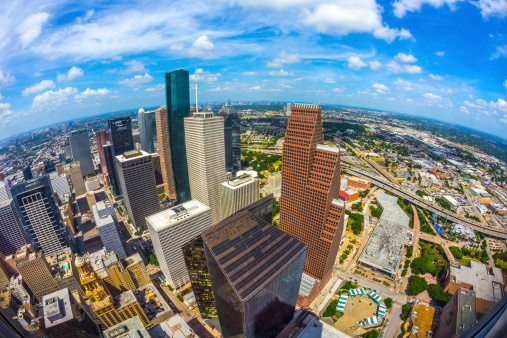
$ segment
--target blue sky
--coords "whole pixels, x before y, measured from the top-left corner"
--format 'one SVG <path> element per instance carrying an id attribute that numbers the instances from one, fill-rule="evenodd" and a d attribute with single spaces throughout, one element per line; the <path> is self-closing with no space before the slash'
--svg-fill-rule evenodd
<path id="1" fill-rule="evenodd" d="M 188 69 L 199 82 L 199 101 L 268 100 L 342 104 L 395 111 L 454 122 L 505 137 L 507 133 L 507 0 L 406 0 L 384 1 L 362 0 L 260 0 L 134 1 L 122 1 L 120 6 L 110 1 L 47 1 L 10 1 L 2 3 L 0 14 L 0 139 L 50 123 L 112 111 L 164 104 L 164 72 L 181 67 Z"/>

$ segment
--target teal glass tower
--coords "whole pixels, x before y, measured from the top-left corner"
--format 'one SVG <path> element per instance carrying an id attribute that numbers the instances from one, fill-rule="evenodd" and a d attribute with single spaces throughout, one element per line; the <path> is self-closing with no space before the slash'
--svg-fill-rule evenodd
<path id="1" fill-rule="evenodd" d="M 189 72 L 183 69 L 179 69 L 165 74 L 166 92 L 166 105 L 168 126 L 172 165 L 176 193 L 177 203 L 181 204 L 191 199 L 188 172 L 186 149 L 184 127 L 184 118 L 190 116 L 190 100 L 189 77 Z"/>

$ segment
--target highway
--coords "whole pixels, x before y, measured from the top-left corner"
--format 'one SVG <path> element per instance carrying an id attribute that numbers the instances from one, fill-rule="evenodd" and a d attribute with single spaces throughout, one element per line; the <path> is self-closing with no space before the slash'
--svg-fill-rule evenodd
<path id="1" fill-rule="evenodd" d="M 390 192 L 399 197 L 409 201 L 409 202 L 418 207 L 423 208 L 431 212 L 436 212 L 443 217 L 452 222 L 459 223 L 481 232 L 489 236 L 502 239 L 507 239 L 507 230 L 492 228 L 470 219 L 459 217 L 454 213 L 438 206 L 436 203 L 425 200 L 414 194 L 408 192 L 394 184 L 385 180 L 379 178 L 366 171 L 352 168 L 346 168 L 347 172 L 369 180 L 376 186 Z"/>

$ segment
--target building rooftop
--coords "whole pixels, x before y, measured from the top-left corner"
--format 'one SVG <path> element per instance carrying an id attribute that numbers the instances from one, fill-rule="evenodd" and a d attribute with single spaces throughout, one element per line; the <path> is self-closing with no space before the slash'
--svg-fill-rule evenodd
<path id="1" fill-rule="evenodd" d="M 340 149 L 339 147 L 335 147 L 321 144 L 318 144 L 316 148 L 319 149 L 327 151 L 335 152 L 336 153 L 340 153 Z"/>
<path id="2" fill-rule="evenodd" d="M 150 154 L 142 150 L 132 150 L 126 152 L 121 155 L 116 156 L 116 160 L 117 159 L 121 162 L 125 162 L 133 159 L 139 157 L 146 156 L 150 155 Z"/>
<path id="3" fill-rule="evenodd" d="M 145 328 L 138 316 L 134 317 L 126 320 L 105 330 L 102 332 L 105 338 L 150 338 L 151 336 Z"/>
<path id="4" fill-rule="evenodd" d="M 150 216 L 146 217 L 147 222 L 157 231 L 160 231 L 164 229 L 179 223 L 184 220 L 190 217 L 200 214 L 209 210 L 210 208 L 197 200 L 191 200 L 178 205 L 169 209 L 162 211 Z"/>
<path id="5" fill-rule="evenodd" d="M 473 291 L 460 288 L 456 292 L 458 297 L 456 319 L 457 320 L 456 327 L 456 332 L 459 336 L 464 333 L 476 324 L 476 293 Z"/>
<path id="6" fill-rule="evenodd" d="M 143 261 L 139 253 L 135 253 L 135 254 L 128 257 L 125 260 L 127 264 L 127 266 L 129 266 Z"/>
<path id="7" fill-rule="evenodd" d="M 110 224 L 114 222 L 115 212 L 114 207 L 111 206 L 109 201 L 101 201 L 97 202 L 91 207 L 96 225 L 98 227 Z"/>
<path id="8" fill-rule="evenodd" d="M 115 306 L 115 308 L 120 308 L 128 305 L 133 303 L 137 301 L 135 296 L 133 292 L 129 290 L 113 298 Z"/>
<path id="9" fill-rule="evenodd" d="M 183 319 L 178 313 L 149 331 L 155 337 L 166 337 L 179 338 L 198 337 L 193 331 L 190 327 Z"/>
<path id="10" fill-rule="evenodd" d="M 46 259 L 51 268 L 51 271 L 56 281 L 72 276 L 72 262 L 74 258 L 71 249 L 67 247 L 62 253 L 56 254 L 50 256 L 46 256 Z"/>
<path id="11" fill-rule="evenodd" d="M 475 291 L 476 297 L 490 301 L 499 302 L 503 296 L 503 290 L 504 280 L 501 269 L 496 267 L 489 267 L 488 265 L 472 260 L 471 259 L 467 266 L 454 262 L 450 263 L 450 281 L 458 284 L 465 283 L 473 286 L 473 290 Z"/>
<path id="12" fill-rule="evenodd" d="M 72 310 L 69 290 L 66 288 L 57 291 L 48 295 L 44 296 L 42 301 L 44 314 L 45 327 L 50 328 L 65 322 L 73 319 L 74 317 Z"/>
<path id="13" fill-rule="evenodd" d="M 266 284 L 276 277 L 276 273 L 291 263 L 302 253 L 306 250 L 307 246 L 249 212 L 245 212 L 235 215 L 220 223 L 203 234 L 203 238 L 218 264 L 241 299 L 247 299 L 254 295 Z"/>
<path id="14" fill-rule="evenodd" d="M 250 175 L 245 173 L 238 176 L 227 181 L 222 183 L 223 186 L 225 186 L 230 189 L 236 189 L 249 183 L 253 181 L 255 179 Z"/>
<path id="15" fill-rule="evenodd" d="M 401 208 L 397 205 L 397 197 L 388 195 L 382 192 L 377 198 L 377 202 L 383 210 L 383 212 L 368 241 L 358 261 L 379 269 L 394 275 L 397 271 L 402 257 L 403 247 L 406 240 L 409 223 L 409 218 Z"/>
<path id="16" fill-rule="evenodd" d="M 5 291 L 0 293 L 0 308 L 3 309 L 7 308 L 10 305 L 11 301 L 11 294 L 9 290 L 5 290 Z"/>
<path id="17" fill-rule="evenodd" d="M 301 333 L 295 337 L 300 338 L 312 338 L 316 337 L 325 338 L 349 338 L 350 336 L 338 330 L 332 326 L 328 324 L 322 322 L 318 320 L 315 316 Z"/>
<path id="18" fill-rule="evenodd" d="M 435 313 L 435 308 L 434 308 L 421 303 L 414 306 L 412 310 L 411 316 L 412 322 L 412 327 L 417 327 L 418 337 L 426 337 L 428 332 L 432 332 L 433 321 Z"/>
<path id="19" fill-rule="evenodd" d="M 9 206 L 11 204 L 12 200 L 13 199 L 6 199 L 8 200 L 0 201 L 0 209 L 6 206 Z"/>

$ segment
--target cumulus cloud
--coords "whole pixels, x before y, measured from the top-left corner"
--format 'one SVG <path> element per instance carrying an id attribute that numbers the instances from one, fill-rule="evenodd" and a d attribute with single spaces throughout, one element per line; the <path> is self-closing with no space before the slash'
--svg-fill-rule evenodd
<path id="1" fill-rule="evenodd" d="M 445 51 L 437 51 L 435 54 L 435 55 L 440 56 L 441 56 L 441 57 L 445 55 Z"/>
<path id="2" fill-rule="evenodd" d="M 0 73 L 0 88 L 1 88 L 10 84 L 14 82 L 15 81 L 15 77 L 7 73 L 8 74 L 3 74 L 1 70 Z"/>
<path id="3" fill-rule="evenodd" d="M 75 79 L 80 77 L 84 75 L 84 71 L 82 69 L 75 66 L 71 67 L 67 73 L 68 74 L 58 74 L 57 77 L 57 82 L 67 82 Z"/>
<path id="4" fill-rule="evenodd" d="M 362 61 L 360 57 L 356 56 L 352 56 L 347 59 L 347 65 L 349 69 L 356 69 L 354 70 L 360 69 L 367 66 L 367 64 L 363 61 Z"/>
<path id="5" fill-rule="evenodd" d="M 448 99 L 432 93 L 426 93 L 422 95 L 425 99 L 427 103 L 437 105 L 441 107 L 452 107 L 454 106 L 450 100 Z"/>
<path id="6" fill-rule="evenodd" d="M 254 86 L 249 89 L 253 90 L 260 90 L 260 86 Z"/>
<path id="7" fill-rule="evenodd" d="M 212 82 L 217 81 L 221 74 L 219 73 L 214 74 L 209 72 L 210 71 L 205 71 L 201 68 L 198 68 L 195 72 L 194 74 L 190 74 L 190 81 L 205 82 Z"/>
<path id="8" fill-rule="evenodd" d="M 207 58 L 213 58 L 214 56 L 215 45 L 209 40 L 208 36 L 204 35 L 203 35 L 199 37 L 193 42 L 192 47 L 189 51 L 190 56 L 194 57 Z"/>
<path id="9" fill-rule="evenodd" d="M 153 86 L 152 86 L 146 89 L 145 88 L 145 92 L 157 92 L 164 91 L 165 89 L 165 84 L 158 84 Z"/>
<path id="10" fill-rule="evenodd" d="M 369 63 L 369 66 L 371 70 L 375 71 L 379 70 L 382 66 L 383 65 L 379 62 L 377 61 L 373 61 Z"/>
<path id="11" fill-rule="evenodd" d="M 404 53 L 400 52 L 395 57 L 395 59 L 405 63 L 413 63 L 418 61 L 418 59 L 413 56 L 414 55 L 408 54 L 408 55 Z"/>
<path id="12" fill-rule="evenodd" d="M 342 87 L 343 88 L 333 88 L 332 91 L 336 93 L 341 93 L 346 89 Z"/>
<path id="13" fill-rule="evenodd" d="M 174 44 L 170 46 L 170 50 L 175 51 L 181 51 L 186 47 L 182 44 Z"/>
<path id="14" fill-rule="evenodd" d="M 332 78 L 326 78 L 324 81 L 324 83 L 332 84 L 336 83 L 336 80 Z"/>
<path id="15" fill-rule="evenodd" d="M 393 83 L 399 88 L 403 90 L 409 91 L 414 90 L 417 88 L 417 85 L 411 82 L 403 80 L 399 78 Z"/>
<path id="16" fill-rule="evenodd" d="M 505 18 L 507 15 L 507 0 L 480 0 L 477 2 L 471 2 L 479 8 L 482 16 L 486 19 L 490 17 L 494 17 Z"/>
<path id="17" fill-rule="evenodd" d="M 46 22 L 49 17 L 49 14 L 45 12 L 38 12 L 40 13 L 33 14 L 28 17 L 20 24 L 16 30 L 20 37 L 21 42 L 23 47 L 27 46 L 35 39 L 41 34 L 43 24 Z"/>
<path id="18" fill-rule="evenodd" d="M 129 67 L 119 72 L 122 74 L 139 73 L 147 72 L 147 71 L 142 63 L 138 61 L 132 60 L 133 61 L 124 62 L 124 65 Z"/>
<path id="19" fill-rule="evenodd" d="M 250 71 L 247 71 L 243 72 L 243 75 L 246 76 L 252 76 L 257 74 L 256 72 Z"/>
<path id="20" fill-rule="evenodd" d="M 395 61 L 391 61 L 386 65 L 389 71 L 390 71 L 394 73 L 405 73 L 414 74 L 421 73 L 422 71 L 421 67 L 414 65 L 401 65 Z"/>
<path id="21" fill-rule="evenodd" d="M 125 85 L 129 87 L 134 88 L 138 87 L 146 83 L 151 82 L 154 78 L 150 75 L 147 73 L 143 74 L 145 75 L 137 75 L 132 78 L 124 79 L 120 80 L 118 83 L 122 85 Z"/>
<path id="22" fill-rule="evenodd" d="M 284 64 L 293 64 L 300 63 L 301 61 L 300 55 L 296 53 L 297 54 L 291 54 L 284 51 L 282 51 L 280 55 L 273 60 L 268 62 L 266 66 L 272 68 L 282 68 Z"/>
<path id="23" fill-rule="evenodd" d="M 272 71 L 268 73 L 269 75 L 274 76 L 280 76 L 284 77 L 287 76 L 294 76 L 296 75 L 292 73 L 284 70 L 282 69 L 278 70 L 280 71 Z"/>
<path id="24" fill-rule="evenodd" d="M 52 108 L 58 106 L 67 102 L 69 96 L 75 95 L 77 93 L 77 89 L 73 87 L 67 87 L 64 89 L 60 89 L 56 91 L 49 90 L 41 94 L 36 95 L 33 100 L 32 106 L 36 108 L 45 107 Z"/>
<path id="25" fill-rule="evenodd" d="M 374 83 L 372 86 L 377 92 L 383 94 L 389 91 L 389 89 L 386 85 L 379 83 Z"/>
<path id="26" fill-rule="evenodd" d="M 55 83 L 51 80 L 44 80 L 34 85 L 23 90 L 22 95 L 24 96 L 42 91 L 55 87 Z"/>
<path id="27" fill-rule="evenodd" d="M 453 90 L 444 88 L 440 88 L 439 91 L 444 94 L 453 94 Z"/>
<path id="28" fill-rule="evenodd" d="M 408 97 L 406 101 L 409 102 L 413 102 L 413 100 L 409 98 Z"/>
<path id="29" fill-rule="evenodd" d="M 102 88 L 94 90 L 94 89 L 87 88 L 86 90 L 75 96 L 75 99 L 84 99 L 94 97 L 98 97 L 107 95 L 111 93 L 107 88 Z"/>
<path id="30" fill-rule="evenodd" d="M 429 78 L 433 80 L 437 80 L 441 81 L 445 79 L 442 76 L 433 74 L 429 74 Z"/>
<path id="31" fill-rule="evenodd" d="M 405 16 L 407 12 L 413 12 L 420 11 L 421 7 L 426 4 L 434 7 L 439 8 L 447 4 L 452 11 L 456 8 L 456 3 L 463 0 L 397 0 L 393 3 L 394 9 L 394 13 L 399 19 Z"/>
<path id="32" fill-rule="evenodd" d="M 13 118 L 14 114 L 11 110 L 11 104 L 7 103 L 1 103 L 0 101 L 0 120 L 4 125 Z"/>
<path id="33" fill-rule="evenodd" d="M 459 112 L 462 112 L 466 114 L 470 114 L 470 112 L 466 107 L 462 106 L 461 106 L 459 110 L 461 111 Z"/>

